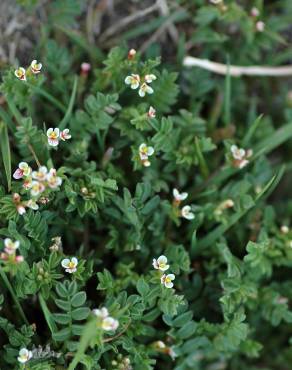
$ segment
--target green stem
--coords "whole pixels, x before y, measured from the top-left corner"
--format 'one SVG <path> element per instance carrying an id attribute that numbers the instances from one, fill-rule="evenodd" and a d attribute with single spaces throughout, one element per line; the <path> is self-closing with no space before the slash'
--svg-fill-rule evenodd
<path id="1" fill-rule="evenodd" d="M 19 312 L 20 315 L 26 324 L 27 325 L 29 325 L 29 323 L 27 319 L 16 295 L 5 273 L 1 267 L 0 270 L 0 274 L 3 280 L 6 287 L 9 291 Z"/>

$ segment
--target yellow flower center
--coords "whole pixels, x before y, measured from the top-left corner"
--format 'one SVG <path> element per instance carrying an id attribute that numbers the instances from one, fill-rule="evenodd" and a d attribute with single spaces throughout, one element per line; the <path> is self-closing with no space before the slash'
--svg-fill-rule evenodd
<path id="1" fill-rule="evenodd" d="M 68 265 L 68 269 L 69 268 L 71 269 L 75 267 L 75 263 L 71 261 L 70 261 Z"/>
<path id="2" fill-rule="evenodd" d="M 51 140 L 52 139 L 56 139 L 57 138 L 57 134 L 54 132 L 53 131 L 50 135 Z"/>
<path id="3" fill-rule="evenodd" d="M 170 283 L 171 281 L 172 280 L 168 277 L 166 277 L 165 280 L 166 283 Z"/>

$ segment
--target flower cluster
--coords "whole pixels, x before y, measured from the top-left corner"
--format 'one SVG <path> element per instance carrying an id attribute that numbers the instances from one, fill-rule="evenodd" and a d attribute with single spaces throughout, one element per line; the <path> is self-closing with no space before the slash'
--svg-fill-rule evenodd
<path id="1" fill-rule="evenodd" d="M 150 146 L 148 146 L 144 143 L 142 143 L 139 147 L 139 155 L 141 162 L 144 165 L 142 166 L 148 167 L 152 164 L 151 163 L 149 160 L 149 156 L 152 156 L 154 153 L 154 148 Z"/>
<path id="2" fill-rule="evenodd" d="M 107 331 L 114 331 L 118 328 L 119 324 L 118 320 L 115 319 L 110 316 L 108 311 L 107 308 L 103 307 L 100 309 L 93 309 L 92 313 L 98 318 L 98 326 L 102 328 L 102 330 Z"/>
<path id="3" fill-rule="evenodd" d="M 70 130 L 69 129 L 65 129 L 61 131 L 60 132 L 59 128 L 48 128 L 46 135 L 47 133 L 48 144 L 51 146 L 55 147 L 59 145 L 59 141 L 65 141 L 71 139 L 71 135 L 69 133 Z"/>
<path id="4" fill-rule="evenodd" d="M 20 263 L 24 261 L 24 260 L 23 256 L 19 255 L 17 257 L 16 252 L 19 247 L 20 243 L 21 242 L 17 241 L 13 242 L 11 239 L 7 238 L 4 241 L 4 253 L 3 251 L 0 255 L 1 260 L 11 263 Z"/>
<path id="5" fill-rule="evenodd" d="M 17 210 L 20 215 L 24 214 L 26 211 L 26 207 L 36 210 L 39 208 L 37 202 L 46 203 L 45 199 L 42 195 L 46 192 L 58 189 L 62 183 L 62 179 L 57 176 L 57 171 L 53 168 L 48 170 L 46 166 L 40 166 L 37 171 L 32 171 L 32 168 L 25 162 L 20 162 L 18 166 L 13 175 L 13 178 L 17 180 L 23 179 L 23 183 L 22 185 L 23 189 L 30 192 L 31 199 L 27 201 L 21 201 L 21 197 L 18 193 L 14 193 L 13 200 L 16 206 Z"/>
<path id="6" fill-rule="evenodd" d="M 153 74 L 148 74 L 141 78 L 140 75 L 136 74 L 131 74 L 125 78 L 125 84 L 130 85 L 131 89 L 135 89 L 139 88 L 139 89 L 138 93 L 140 97 L 144 97 L 147 94 L 151 94 L 154 92 L 153 88 L 148 85 L 157 79 L 157 77 Z"/>
<path id="7" fill-rule="evenodd" d="M 71 274 L 71 273 L 75 273 L 77 271 L 78 259 L 75 257 L 70 258 L 72 259 L 66 258 L 61 261 L 61 263 L 62 267 L 66 270 L 65 271 Z"/>
<path id="8" fill-rule="evenodd" d="M 20 363 L 24 364 L 30 360 L 33 356 L 33 355 L 32 351 L 29 350 L 25 348 L 24 348 L 20 349 L 20 350 L 17 358 Z"/>
<path id="9" fill-rule="evenodd" d="M 26 70 L 22 67 L 17 68 L 14 73 L 17 78 L 22 81 L 26 81 L 27 80 L 27 76 L 29 73 L 36 74 L 40 73 L 42 66 L 42 64 L 37 62 L 37 60 L 33 60 L 30 65 L 29 69 L 27 70 Z"/>
<path id="10" fill-rule="evenodd" d="M 244 168 L 249 162 L 248 158 L 249 158 L 252 156 L 253 152 L 251 149 L 246 150 L 241 148 L 239 148 L 235 145 L 233 145 L 230 147 L 231 155 L 233 160 L 232 161 L 233 166 L 240 169 Z"/>
<path id="11" fill-rule="evenodd" d="M 152 264 L 155 269 L 164 272 L 170 268 L 169 264 L 167 264 L 167 257 L 163 255 L 162 255 L 157 259 L 153 258 L 153 262 Z M 175 275 L 173 274 L 163 274 L 161 277 L 161 284 L 162 284 L 167 288 L 172 288 L 174 284 L 173 283 L 172 281 L 175 279 Z"/>
<path id="12" fill-rule="evenodd" d="M 178 208 L 181 202 L 185 200 L 188 196 L 188 193 L 186 192 L 179 193 L 179 192 L 175 187 L 173 190 L 173 194 L 174 200 L 173 204 L 175 208 Z M 187 205 L 186 205 L 181 209 L 180 213 L 181 217 L 190 220 L 194 219 L 195 216 L 193 212 L 191 212 L 191 206 Z"/>

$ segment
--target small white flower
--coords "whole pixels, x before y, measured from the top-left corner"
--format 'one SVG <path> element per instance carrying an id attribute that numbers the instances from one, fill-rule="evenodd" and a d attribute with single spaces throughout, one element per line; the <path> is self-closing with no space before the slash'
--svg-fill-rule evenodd
<path id="1" fill-rule="evenodd" d="M 58 146 L 59 142 L 60 131 L 59 128 L 50 128 L 47 130 L 48 144 L 51 146 Z"/>
<path id="2" fill-rule="evenodd" d="M 157 259 L 153 259 L 153 263 L 152 264 L 154 268 L 163 271 L 167 271 L 165 270 L 169 269 L 169 265 L 167 263 L 167 257 L 163 255 L 162 255 L 156 260 Z"/>
<path id="3" fill-rule="evenodd" d="M 23 81 L 26 81 L 26 72 L 24 68 L 22 67 L 18 67 L 20 68 L 16 69 L 14 73 L 17 78 Z"/>
<path id="4" fill-rule="evenodd" d="M 37 196 L 42 193 L 45 189 L 45 186 L 40 182 L 36 181 L 32 181 L 32 185 L 30 191 L 32 197 L 33 195 L 33 197 Z"/>
<path id="5" fill-rule="evenodd" d="M 282 225 L 281 227 L 281 231 L 283 234 L 287 234 L 289 231 L 289 227 L 285 225 Z"/>
<path id="6" fill-rule="evenodd" d="M 165 284 L 163 285 L 167 288 L 172 288 L 174 284 L 171 282 L 175 279 L 175 275 L 173 274 L 164 274 L 163 276 L 162 274 L 161 280 L 161 284 Z"/>
<path id="7" fill-rule="evenodd" d="M 209 0 L 210 2 L 211 3 L 216 5 L 221 3 L 224 1 L 222 0 Z"/>
<path id="8" fill-rule="evenodd" d="M 17 211 L 19 215 L 22 215 L 26 213 L 26 211 L 25 207 L 21 204 L 20 204 L 16 206 Z"/>
<path id="9" fill-rule="evenodd" d="M 140 97 L 143 97 L 147 94 L 145 93 L 150 94 L 152 94 L 154 91 L 151 87 L 144 82 L 141 86 L 139 90 L 139 92 L 138 92 Z"/>
<path id="10" fill-rule="evenodd" d="M 20 363 L 25 363 L 29 361 L 33 356 L 32 351 L 27 350 L 29 349 L 23 348 L 19 351 L 19 353 L 18 358 L 17 358 Z"/>
<path id="11" fill-rule="evenodd" d="M 258 17 L 260 14 L 260 12 L 258 8 L 254 7 L 253 7 L 250 12 L 251 16 L 254 17 Z"/>
<path id="12" fill-rule="evenodd" d="M 70 130 L 68 129 L 64 129 L 64 130 L 60 132 L 60 138 L 63 142 L 64 141 L 71 139 L 71 135 L 69 133 Z"/>
<path id="13" fill-rule="evenodd" d="M 246 155 L 246 153 L 244 149 L 240 148 L 239 149 L 236 145 L 232 145 L 230 149 L 232 154 L 233 158 L 240 161 L 240 160 L 244 159 L 244 158 Z"/>
<path id="14" fill-rule="evenodd" d="M 188 205 L 187 205 L 183 207 L 181 211 L 181 214 L 183 218 L 190 220 L 194 219 L 195 217 L 194 213 L 191 212 L 191 207 Z"/>
<path id="15" fill-rule="evenodd" d="M 46 180 L 47 176 L 48 170 L 46 166 L 41 166 L 37 171 L 33 171 L 32 174 L 33 179 L 37 180 L 42 182 Z"/>
<path id="16" fill-rule="evenodd" d="M 118 320 L 115 319 L 111 317 L 106 317 L 106 318 L 102 320 L 101 326 L 103 330 L 108 331 L 114 331 L 118 328 L 119 324 Z"/>
<path id="17" fill-rule="evenodd" d="M 173 191 L 173 195 L 175 199 L 176 202 L 180 202 L 184 200 L 188 197 L 188 193 L 186 192 L 179 193 L 178 189 L 174 188 Z"/>
<path id="18" fill-rule="evenodd" d="M 158 78 L 153 74 L 147 74 L 147 76 L 146 74 L 144 78 L 146 82 L 147 83 L 151 83 Z"/>
<path id="19" fill-rule="evenodd" d="M 134 49 L 130 49 L 128 53 L 128 59 L 130 60 L 134 58 L 136 54 L 136 50 Z"/>
<path id="20" fill-rule="evenodd" d="M 67 258 L 63 259 L 61 263 L 62 267 L 66 269 L 64 270 L 69 273 L 73 273 L 77 271 L 77 268 L 78 262 L 77 258 L 73 257 L 71 260 Z"/>
<path id="21" fill-rule="evenodd" d="M 38 210 L 39 208 L 39 207 L 35 200 L 31 199 L 27 201 L 26 204 L 27 207 L 33 210 Z"/>
<path id="22" fill-rule="evenodd" d="M 256 22 L 256 30 L 259 32 L 263 32 L 265 28 L 265 23 L 263 21 L 260 21 Z"/>
<path id="23" fill-rule="evenodd" d="M 59 187 L 62 183 L 62 179 L 61 178 L 57 176 L 56 171 L 55 169 L 51 169 L 49 173 L 46 178 L 48 183 L 48 185 L 50 188 L 55 189 Z"/>
<path id="24" fill-rule="evenodd" d="M 32 72 L 35 74 L 41 73 L 40 72 L 42 68 L 42 64 L 41 63 L 37 63 L 37 60 L 33 60 L 31 63 L 30 67 Z"/>
<path id="25" fill-rule="evenodd" d="M 91 69 L 91 64 L 86 62 L 83 62 L 81 65 L 81 72 L 84 74 L 88 74 L 88 73 Z"/>
<path id="26" fill-rule="evenodd" d="M 29 176 L 32 170 L 30 166 L 25 162 L 20 162 L 17 169 L 16 170 L 13 175 L 13 178 L 18 179 L 22 179 L 20 178 L 25 177 Z"/>
<path id="27" fill-rule="evenodd" d="M 156 116 L 156 111 L 151 105 L 147 114 L 148 117 L 151 118 L 155 118 Z"/>
<path id="28" fill-rule="evenodd" d="M 139 147 L 139 151 L 140 159 L 143 160 L 147 160 L 149 156 L 152 156 L 154 152 L 154 148 L 150 146 L 148 146 L 144 143 L 142 143 Z"/>
<path id="29" fill-rule="evenodd" d="M 139 87 L 140 83 L 140 76 L 137 74 L 131 74 L 131 75 L 126 77 L 125 79 L 125 83 L 128 85 L 130 85 L 131 89 L 137 89 Z"/>
<path id="30" fill-rule="evenodd" d="M 13 242 L 10 238 L 6 238 L 4 241 L 5 249 L 4 249 L 6 253 L 10 255 L 15 254 L 16 250 L 19 248 L 20 242 L 18 241 Z"/>
<path id="31" fill-rule="evenodd" d="M 92 310 L 93 314 L 99 318 L 104 319 L 108 317 L 109 315 L 109 313 L 106 307 L 102 307 L 101 309 L 94 309 Z"/>

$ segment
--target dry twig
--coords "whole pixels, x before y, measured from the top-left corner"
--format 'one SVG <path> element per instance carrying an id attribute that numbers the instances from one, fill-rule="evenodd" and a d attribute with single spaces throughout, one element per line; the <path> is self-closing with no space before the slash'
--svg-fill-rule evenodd
<path id="1" fill-rule="evenodd" d="M 213 62 L 205 59 L 201 59 L 189 56 L 186 56 L 183 62 L 183 66 L 192 67 L 194 66 L 202 68 L 218 74 L 225 75 L 229 72 L 231 76 L 239 77 L 243 75 L 250 76 L 272 76 L 276 77 L 287 76 L 292 76 L 292 66 L 269 67 L 265 66 L 239 66 L 229 65 Z"/>

